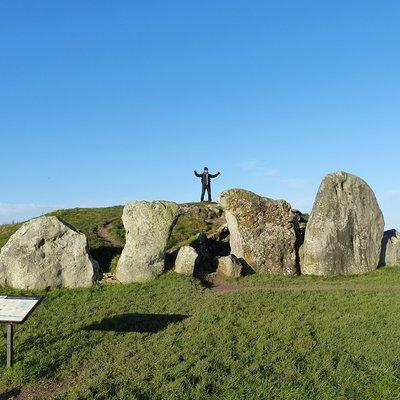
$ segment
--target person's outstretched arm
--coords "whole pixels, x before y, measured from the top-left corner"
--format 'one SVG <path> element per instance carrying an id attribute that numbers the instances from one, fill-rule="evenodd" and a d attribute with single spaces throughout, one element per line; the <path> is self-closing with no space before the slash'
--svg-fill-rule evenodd
<path id="1" fill-rule="evenodd" d="M 217 172 L 217 173 L 213 175 L 214 174 L 209 174 L 210 179 L 211 178 L 215 178 L 220 175 L 220 172 Z"/>
<path id="2" fill-rule="evenodd" d="M 201 177 L 201 174 L 198 174 L 196 170 L 194 170 L 194 173 L 196 177 Z"/>

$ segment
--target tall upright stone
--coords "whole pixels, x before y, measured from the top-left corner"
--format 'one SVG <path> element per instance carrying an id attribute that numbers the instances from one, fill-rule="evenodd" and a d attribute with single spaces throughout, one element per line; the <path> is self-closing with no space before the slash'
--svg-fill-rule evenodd
<path id="1" fill-rule="evenodd" d="M 126 243 L 118 263 L 116 271 L 116 278 L 121 282 L 142 282 L 152 280 L 164 271 L 165 253 L 168 241 L 179 214 L 179 208 L 177 204 L 171 202 L 161 201 L 139 201 L 127 204 L 124 208 L 122 219 L 126 232 Z"/>
<path id="2" fill-rule="evenodd" d="M 0 285 L 5 285 L 19 289 L 40 290 L 59 287 L 84 287 L 92 285 L 98 277 L 98 264 L 90 256 L 88 250 L 88 244 L 86 236 L 75 228 L 53 216 L 43 216 L 24 223 L 10 238 L 6 244 L 1 250 L 0 257 Z"/>
<path id="3" fill-rule="evenodd" d="M 374 270 L 378 267 L 384 228 L 384 219 L 374 194 L 368 184 L 358 177 L 345 172 L 338 172 L 327 175 L 321 183 L 306 230 L 304 244 L 302 250 L 301 273 L 328 276 L 343 274 L 359 274 Z"/>
<path id="4" fill-rule="evenodd" d="M 282 200 L 274 200 L 259 196 L 249 191 L 240 189 L 231 189 L 221 194 L 220 202 L 224 209 L 230 235 L 231 253 L 246 263 L 256 272 L 261 272 L 284 275 L 293 275 L 298 273 L 298 257 L 299 237 L 298 219 L 290 204 Z"/>
<path id="5" fill-rule="evenodd" d="M 383 237 L 381 255 L 380 266 L 393 266 L 400 265 L 400 233 L 395 230 L 390 230 L 385 232 Z"/>

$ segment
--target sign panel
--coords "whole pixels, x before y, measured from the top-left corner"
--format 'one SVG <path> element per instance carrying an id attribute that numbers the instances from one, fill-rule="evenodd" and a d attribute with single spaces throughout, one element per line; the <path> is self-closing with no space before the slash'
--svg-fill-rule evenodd
<path id="1" fill-rule="evenodd" d="M 0 296 L 0 323 L 23 323 L 38 305 L 42 299 L 41 297 L 31 297 L 9 296 Z"/>

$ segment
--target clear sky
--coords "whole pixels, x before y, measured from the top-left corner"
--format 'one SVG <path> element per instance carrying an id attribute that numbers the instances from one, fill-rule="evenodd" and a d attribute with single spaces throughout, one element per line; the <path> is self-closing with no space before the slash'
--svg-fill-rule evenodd
<path id="1" fill-rule="evenodd" d="M 355 173 L 367 181 L 376 193 L 389 228 L 400 228 L 400 1 L 234 1 L 98 1 L 43 1 L 1 0 L 0 5 L 0 123 L 1 151 L 0 222 L 24 219 L 55 208 L 114 205 L 137 199 L 167 199 L 181 202 L 197 200 L 200 193 L 199 180 L 193 176 L 193 170 L 208 166 L 212 172 L 221 171 L 221 176 L 214 181 L 215 198 L 226 188 L 241 187 L 272 198 L 283 198 L 302 211 L 310 211 L 319 184 L 325 174 L 339 170 Z"/>

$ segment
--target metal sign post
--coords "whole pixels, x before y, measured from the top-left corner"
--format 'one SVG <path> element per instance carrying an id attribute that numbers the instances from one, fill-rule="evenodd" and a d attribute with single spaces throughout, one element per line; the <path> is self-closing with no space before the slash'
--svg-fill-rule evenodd
<path id="1" fill-rule="evenodd" d="M 14 324 L 23 324 L 42 300 L 42 297 L 33 297 L 11 296 L 0 296 L 0 323 L 4 323 L 7 327 L 7 367 L 12 367 L 13 363 L 13 338 Z"/>

